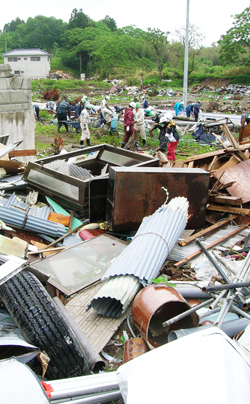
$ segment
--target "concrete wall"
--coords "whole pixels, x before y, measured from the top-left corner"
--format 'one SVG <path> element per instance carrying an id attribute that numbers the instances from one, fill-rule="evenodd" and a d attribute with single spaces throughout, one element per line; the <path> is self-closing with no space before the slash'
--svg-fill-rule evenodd
<path id="1" fill-rule="evenodd" d="M 35 149 L 35 127 L 36 123 L 31 101 L 31 78 L 16 77 L 11 71 L 11 67 L 8 65 L 0 65 L 0 135 L 5 135 L 9 134 L 8 144 L 23 140 L 23 141 L 17 149 Z M 19 157 L 18 160 L 23 161 L 32 161 L 31 157 L 23 158 Z"/>
<path id="2" fill-rule="evenodd" d="M 14 73 L 19 74 L 23 77 L 29 77 L 35 79 L 46 78 L 49 76 L 50 68 L 50 57 L 47 55 L 39 55 L 40 59 L 40 61 L 31 61 L 31 56 L 23 56 L 17 57 L 17 61 L 15 62 L 9 62 L 8 60 L 8 56 L 4 56 L 4 63 L 9 65 Z"/>

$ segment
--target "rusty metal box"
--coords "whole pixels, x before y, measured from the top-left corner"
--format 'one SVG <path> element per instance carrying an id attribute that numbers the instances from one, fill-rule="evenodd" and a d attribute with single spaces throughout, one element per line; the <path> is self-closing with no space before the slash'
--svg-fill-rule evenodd
<path id="1" fill-rule="evenodd" d="M 174 168 L 134 167 L 110 167 L 108 186 L 106 218 L 112 228 L 113 231 L 130 231 L 138 229 L 144 217 L 152 214 L 166 201 L 166 193 L 162 187 L 166 188 L 169 193 L 169 201 L 175 197 L 182 196 L 186 197 L 189 203 L 188 218 L 187 228 L 192 229 L 199 229 L 204 227 L 209 185 L 210 174 L 202 169 Z"/>

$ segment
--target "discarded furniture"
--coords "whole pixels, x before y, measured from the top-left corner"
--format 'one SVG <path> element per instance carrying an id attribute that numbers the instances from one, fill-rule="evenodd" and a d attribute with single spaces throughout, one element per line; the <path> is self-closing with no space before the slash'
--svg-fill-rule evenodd
<path id="1" fill-rule="evenodd" d="M 62 160 L 90 171 L 92 176 L 102 178 L 108 176 L 109 168 L 112 166 L 149 166 L 158 167 L 159 160 L 146 155 L 114 147 L 106 144 L 102 144 L 84 149 L 80 149 L 76 151 L 38 160 L 34 163 L 29 163 L 23 178 L 29 185 L 33 189 L 37 190 L 42 194 L 50 197 L 63 206 L 85 214 L 89 215 L 89 179 L 84 180 L 70 176 L 47 167 L 45 165 L 55 161 Z M 106 188 L 103 195 L 106 199 Z"/>
<path id="2" fill-rule="evenodd" d="M 204 227 L 209 184 L 209 173 L 200 169 L 141 167 L 111 167 L 108 182 L 107 210 L 106 219 L 109 223 L 113 231 L 118 231 L 137 230 L 143 218 L 154 213 L 164 202 L 166 198 L 166 193 L 160 188 L 164 187 L 168 190 L 170 199 L 180 196 L 186 197 L 189 203 L 187 228 L 195 229 Z"/>

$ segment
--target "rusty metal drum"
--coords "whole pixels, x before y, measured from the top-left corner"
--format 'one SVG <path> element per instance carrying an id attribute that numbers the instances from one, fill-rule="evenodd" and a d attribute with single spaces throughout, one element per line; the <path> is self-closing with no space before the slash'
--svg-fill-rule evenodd
<path id="1" fill-rule="evenodd" d="M 179 329 L 196 327 L 199 322 L 199 317 L 195 312 L 188 315 L 182 319 L 172 324 L 168 327 L 163 327 L 162 323 L 190 309 L 191 307 L 179 292 L 178 293 L 175 289 L 164 284 L 157 284 L 155 285 L 149 285 L 143 288 L 135 297 L 132 307 L 132 319 L 141 336 L 146 342 L 148 344 L 154 348 L 164 344 L 168 342 L 168 335 L 170 331 Z"/>
<path id="2" fill-rule="evenodd" d="M 143 339 L 144 338 L 132 338 L 127 341 L 126 340 L 124 346 L 123 359 L 123 363 L 125 363 L 143 354 L 149 350 Z"/>

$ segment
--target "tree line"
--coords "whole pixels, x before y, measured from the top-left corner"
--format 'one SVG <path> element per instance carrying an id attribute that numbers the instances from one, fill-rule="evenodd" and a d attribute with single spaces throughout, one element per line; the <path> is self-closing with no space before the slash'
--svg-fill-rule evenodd
<path id="1" fill-rule="evenodd" d="M 167 79 L 172 75 L 181 78 L 183 74 L 185 43 L 185 27 L 176 32 L 173 40 L 169 41 L 169 32 L 164 32 L 157 28 L 149 28 L 145 31 L 132 25 L 118 29 L 115 20 L 108 15 L 103 19 L 96 22 L 84 13 L 82 9 L 73 9 L 68 23 L 54 17 L 47 17 L 40 15 L 33 18 L 28 18 L 26 22 L 18 18 L 4 25 L 3 31 L 0 31 L 0 48 L 1 54 L 14 49 L 37 48 L 50 52 L 53 57 L 58 58 L 62 61 L 62 65 L 78 74 L 85 72 L 86 76 L 98 75 L 102 78 L 106 78 L 111 74 L 126 72 L 137 72 L 141 74 L 156 71 L 159 79 Z M 249 28 L 250 6 L 241 13 L 234 16 L 233 26 L 217 42 L 208 47 L 204 47 L 202 43 L 204 38 L 198 28 L 191 25 L 189 33 L 189 72 L 212 73 L 227 67 L 249 66 L 250 32 Z"/>

